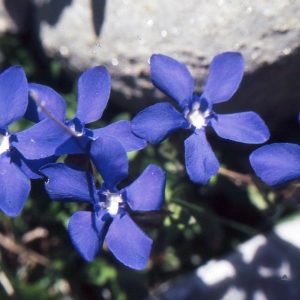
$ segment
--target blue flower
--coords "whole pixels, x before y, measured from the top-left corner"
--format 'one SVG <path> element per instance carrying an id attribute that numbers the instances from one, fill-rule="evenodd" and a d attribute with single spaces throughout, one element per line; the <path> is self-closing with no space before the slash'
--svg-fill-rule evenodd
<path id="1" fill-rule="evenodd" d="M 153 55 L 150 60 L 150 74 L 152 82 L 157 88 L 177 102 L 183 113 L 179 113 L 170 103 L 159 103 L 147 108 L 138 114 L 132 121 L 131 128 L 134 134 L 154 144 L 158 144 L 179 129 L 190 129 L 194 133 L 185 140 L 185 160 L 187 173 L 192 181 L 199 184 L 206 184 L 209 179 L 218 172 L 219 163 L 206 139 L 205 130 L 206 126 L 212 126 L 217 134 L 222 138 L 245 143 L 263 143 L 269 138 L 269 131 L 262 119 L 255 112 L 247 112 L 223 115 L 215 113 L 212 109 L 213 104 L 224 102 L 230 99 L 240 85 L 244 70 L 244 61 L 240 53 L 234 52 L 227 52 L 216 56 L 212 61 L 206 85 L 201 96 L 193 95 L 194 81 L 186 66 L 171 58 L 163 55 Z"/>
<path id="2" fill-rule="evenodd" d="M 22 118 L 26 110 L 28 101 L 28 87 L 25 74 L 22 68 L 17 66 L 13 66 L 0 74 L 0 179 L 1 183 L 0 188 L 0 209 L 9 216 L 17 216 L 21 211 L 29 194 L 30 188 L 30 180 L 23 172 L 19 165 L 22 160 L 22 155 L 12 147 L 12 141 L 15 140 L 16 136 L 8 131 L 8 126 Z"/>
<path id="3" fill-rule="evenodd" d="M 295 144 L 287 143 L 273 143 L 275 144 L 266 145 L 252 152 L 250 156 L 250 162 L 254 170 L 259 177 L 270 186 L 275 187 L 286 183 L 293 180 L 300 179 L 300 146 Z"/>
<path id="4" fill-rule="evenodd" d="M 78 86 L 78 104 L 76 114 L 71 120 L 66 120 L 66 104 L 62 97 L 49 87 L 37 84 L 29 84 L 30 97 L 28 108 L 26 112 L 25 117 L 30 120 L 38 123 L 30 128 L 18 133 L 17 140 L 12 144 L 16 148 L 23 154 L 26 159 L 39 159 L 55 155 L 83 153 L 87 153 L 91 141 L 95 140 L 100 136 L 106 135 L 117 138 L 122 144 L 126 151 L 131 151 L 145 148 L 146 142 L 132 134 L 130 127 L 130 122 L 123 120 L 100 129 L 92 130 L 85 128 L 86 124 L 96 121 L 100 119 L 105 108 L 110 94 L 110 77 L 107 69 L 103 66 L 98 66 L 84 72 L 79 79 Z M 44 112 L 35 101 L 39 101 L 40 105 L 44 107 Z"/>
<path id="5" fill-rule="evenodd" d="M 127 212 L 125 207 L 129 206 L 131 210 L 147 211 L 160 209 L 163 203 L 165 183 L 165 173 L 157 166 L 149 165 L 136 181 L 119 191 L 115 186 L 128 175 L 128 163 L 125 151 L 122 146 L 116 139 L 109 137 L 100 137 L 91 146 L 91 150 L 95 156 L 94 162 L 104 181 L 100 189 L 96 190 L 92 174 L 77 166 L 63 163 L 49 164 L 42 168 L 41 172 L 49 178 L 45 186 L 52 200 L 65 202 L 74 201 L 91 203 L 94 211 L 80 211 L 73 214 L 69 221 L 68 230 L 72 243 L 84 259 L 88 261 L 93 261 L 101 250 L 104 239 L 115 257 L 124 264 L 135 269 L 142 269 L 146 267 L 150 253 L 152 241 L 135 223 Z M 115 150 L 112 152 L 102 150 L 107 148 Z"/>

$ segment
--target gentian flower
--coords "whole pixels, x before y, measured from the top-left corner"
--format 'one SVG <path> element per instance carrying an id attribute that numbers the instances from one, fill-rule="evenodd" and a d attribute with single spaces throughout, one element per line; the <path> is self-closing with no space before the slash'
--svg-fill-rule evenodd
<path id="1" fill-rule="evenodd" d="M 262 119 L 255 112 L 247 112 L 231 114 L 217 114 L 212 109 L 213 104 L 224 102 L 230 99 L 237 89 L 241 81 L 244 70 L 244 61 L 240 53 L 234 52 L 227 52 L 216 56 L 212 61 L 206 85 L 201 96 L 193 95 L 194 81 L 186 66 L 167 56 L 161 55 L 152 55 L 150 62 L 150 75 L 153 85 L 177 102 L 183 113 L 179 113 L 170 103 L 159 103 L 149 107 L 138 114 L 132 121 L 131 127 L 134 134 L 154 144 L 158 144 L 179 129 L 189 129 L 193 132 L 185 141 L 185 160 L 187 173 L 192 181 L 199 184 L 204 184 L 219 170 L 219 163 L 206 139 L 205 128 L 211 125 L 219 137 L 239 142 L 255 144 L 265 142 L 269 137 L 269 131 Z"/>
<path id="2" fill-rule="evenodd" d="M 149 165 L 141 175 L 131 185 L 119 190 L 115 186 L 128 175 L 128 163 L 126 153 L 122 146 L 116 139 L 109 137 L 99 137 L 91 146 L 95 165 L 104 180 L 100 189 L 96 190 L 92 174 L 77 166 L 70 164 L 59 163 L 46 165 L 40 171 L 48 177 L 45 187 L 52 200 L 64 202 L 74 201 L 90 203 L 93 207 L 93 211 L 80 211 L 73 214 L 69 221 L 68 230 L 72 243 L 84 259 L 88 261 L 93 261 L 101 250 L 104 239 L 111 251 L 120 262 L 134 269 L 142 269 L 146 267 L 150 253 L 152 241 L 134 222 L 126 210 L 127 206 L 134 210 L 142 211 L 159 210 L 163 204 L 165 183 L 165 173 L 157 166 Z M 104 151 L 108 149 L 114 149 L 113 152 Z"/>
<path id="3" fill-rule="evenodd" d="M 122 144 L 126 151 L 131 151 L 145 148 L 146 142 L 132 134 L 130 127 L 130 122 L 123 120 L 102 128 L 94 130 L 85 128 L 85 124 L 91 123 L 100 119 L 105 108 L 110 94 L 110 77 L 107 69 L 103 66 L 98 66 L 84 72 L 79 79 L 78 86 L 78 104 L 76 114 L 71 120 L 66 120 L 66 104 L 62 97 L 49 87 L 37 84 L 29 84 L 30 97 L 28 108 L 24 117 L 38 124 L 17 134 L 17 140 L 13 143 L 14 147 L 21 151 L 26 159 L 36 159 L 48 157 L 54 155 L 59 156 L 63 154 L 87 153 L 89 147 L 89 143 L 94 140 L 99 136 L 106 135 L 117 138 Z M 45 110 L 39 109 L 41 105 Z M 39 101 L 39 106 L 35 101 Z"/>
<path id="4" fill-rule="evenodd" d="M 275 144 L 266 145 L 252 152 L 250 156 L 250 162 L 254 170 L 259 177 L 270 186 L 275 187 L 289 182 L 293 180 L 300 179 L 300 146 L 295 144 L 287 143 L 273 143 Z"/>
<path id="5" fill-rule="evenodd" d="M 16 216 L 21 212 L 30 191 L 30 179 L 24 174 L 19 165 L 19 162 L 22 161 L 22 155 L 12 147 L 12 141 L 16 138 L 16 134 L 8 132 L 8 126 L 22 118 L 26 110 L 28 102 L 28 88 L 25 74 L 22 68 L 17 66 L 9 68 L 0 75 L 0 179 L 1 183 L 0 188 L 0 209 L 9 216 Z"/>

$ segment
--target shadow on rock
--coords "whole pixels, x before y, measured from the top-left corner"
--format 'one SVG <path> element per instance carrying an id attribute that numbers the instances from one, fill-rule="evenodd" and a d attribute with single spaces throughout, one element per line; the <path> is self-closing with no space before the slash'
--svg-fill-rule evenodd
<path id="1" fill-rule="evenodd" d="M 201 267 L 193 274 L 180 280 L 175 284 L 171 285 L 168 289 L 147 298 L 147 300 L 188 300 L 192 299 L 215 300 L 226 299 L 235 300 L 268 299 L 277 300 L 286 299 L 295 300 L 300 299 L 300 288 L 299 284 L 300 278 L 300 250 L 298 241 L 291 243 L 287 242 L 278 235 L 275 231 L 266 236 L 261 235 L 256 236 L 238 247 L 237 251 L 219 260 L 214 260 Z"/>
<path id="2" fill-rule="evenodd" d="M 49 25 L 54 26 L 58 21 L 60 17 L 60 16 L 65 8 L 66 7 L 72 4 L 72 0 L 51 0 L 41 5 L 40 12 L 40 16 L 42 20 L 46 21 Z"/>

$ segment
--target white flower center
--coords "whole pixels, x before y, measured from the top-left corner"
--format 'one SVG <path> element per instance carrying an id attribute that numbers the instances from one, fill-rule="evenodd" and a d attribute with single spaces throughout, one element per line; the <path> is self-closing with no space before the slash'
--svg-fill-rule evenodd
<path id="1" fill-rule="evenodd" d="M 207 110 L 204 112 L 203 113 L 200 109 L 200 104 L 201 103 L 198 102 L 194 103 L 191 111 L 187 111 L 185 115 L 185 117 L 187 120 L 189 122 L 197 128 L 197 129 L 205 127 L 207 125 L 206 122 L 206 118 L 209 114 L 209 110 Z"/>
<path id="2" fill-rule="evenodd" d="M 189 122 L 193 125 L 198 129 L 204 127 L 205 125 L 205 118 L 203 113 L 198 110 L 192 110 L 192 111 L 188 113 L 187 118 L 188 122 Z"/>
<path id="3" fill-rule="evenodd" d="M 3 152 L 9 151 L 10 147 L 9 139 L 10 135 L 8 134 L 5 135 L 1 134 L 0 135 L 0 154 L 5 153 Z"/>
<path id="4" fill-rule="evenodd" d="M 105 202 L 101 202 L 100 206 L 104 209 L 107 209 L 108 213 L 113 217 L 118 213 L 119 208 L 119 204 L 123 202 L 122 195 L 117 193 L 113 193 L 107 192 L 106 196 L 106 200 Z"/>
<path id="5" fill-rule="evenodd" d="M 74 123 L 72 123 L 72 124 L 68 126 L 71 131 L 77 136 L 81 136 L 84 134 L 81 132 L 76 131 L 76 128 Z"/>

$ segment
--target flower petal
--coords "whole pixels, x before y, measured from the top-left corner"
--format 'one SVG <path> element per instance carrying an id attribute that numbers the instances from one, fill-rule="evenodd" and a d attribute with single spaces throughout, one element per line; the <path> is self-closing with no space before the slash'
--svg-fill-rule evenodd
<path id="1" fill-rule="evenodd" d="M 147 265 L 151 249 L 152 241 L 133 221 L 127 213 L 123 215 L 117 215 L 113 220 L 108 230 L 106 237 L 106 242 L 108 247 L 118 260 L 128 267 L 140 270 L 145 268 Z"/>
<path id="2" fill-rule="evenodd" d="M 251 153 L 250 158 L 250 162 L 254 170 L 259 177 L 270 186 L 278 186 L 286 183 L 293 180 L 300 178 L 300 146 L 295 144 L 285 143 L 277 143 L 273 144 L 267 145 L 258 149 Z"/>
<path id="3" fill-rule="evenodd" d="M 99 119 L 102 115 L 104 109 L 105 109 L 110 93 L 111 84 L 110 83 L 110 78 L 109 74 L 107 70 L 104 66 L 98 66 L 88 70 L 83 73 L 79 79 L 78 86 L 78 103 L 76 115 L 79 120 L 85 124 L 90 123 Z"/>
<path id="4" fill-rule="evenodd" d="M 187 105 L 192 96 L 194 87 L 194 80 L 186 66 L 172 58 L 164 55 L 156 54 L 151 56 L 150 61 L 150 74 L 151 80 L 154 86 L 170 97 L 177 102 L 183 110 Z"/>
<path id="5" fill-rule="evenodd" d="M 48 177 L 48 181 L 45 183 L 45 187 L 51 199 L 55 201 L 66 202 L 82 202 L 95 203 L 96 191 L 92 174 L 81 168 L 77 166 L 72 164 L 58 163 L 51 163 L 41 168 L 40 172 Z"/>
<path id="6" fill-rule="evenodd" d="M 153 144 L 158 144 L 169 136 L 176 131 L 180 129 L 186 129 L 190 127 L 190 125 L 180 113 L 169 103 L 163 102 L 165 103 L 159 103 L 149 107 L 138 113 L 136 117 L 134 117 L 131 123 L 131 128 L 133 133 L 142 138 L 148 141 Z"/>
<path id="7" fill-rule="evenodd" d="M 90 155 L 92 161 L 101 175 L 104 181 L 106 186 L 109 190 L 113 190 L 118 183 L 122 180 L 128 176 L 128 162 L 127 155 L 121 143 L 117 139 L 107 136 L 103 136 L 91 142 Z"/>
<path id="8" fill-rule="evenodd" d="M 219 167 L 219 163 L 206 139 L 205 132 L 202 128 L 196 131 L 196 133 L 191 135 L 190 137 L 185 140 L 185 157 L 186 169 L 189 176 L 192 181 L 198 184 L 206 184 L 211 177 L 217 174 Z"/>
<path id="9" fill-rule="evenodd" d="M 56 156 L 50 156 L 42 159 L 32 160 L 28 160 L 23 157 L 16 149 L 14 149 L 10 152 L 11 154 L 11 161 L 15 163 L 26 175 L 28 178 L 33 179 L 37 179 L 45 177 L 39 172 L 40 168 L 46 165 L 46 164 L 55 162 L 58 157 Z"/>
<path id="10" fill-rule="evenodd" d="M 116 138 L 123 146 L 126 152 L 134 151 L 139 150 L 145 148 L 147 144 L 145 140 L 138 137 L 132 133 L 130 125 L 130 122 L 125 120 L 121 120 L 105 127 L 94 130 L 93 130 L 95 139 L 96 138 L 104 135 L 106 136 L 110 136 Z"/>
<path id="11" fill-rule="evenodd" d="M 61 145 L 56 148 L 55 154 L 59 156 L 61 155 L 68 154 L 79 154 L 86 153 L 88 145 L 91 140 L 90 138 L 84 135 L 82 136 L 69 136 L 69 138 L 64 141 Z"/>
<path id="12" fill-rule="evenodd" d="M 0 128 L 4 128 L 18 120 L 22 118 L 26 110 L 28 102 L 28 87 L 26 77 L 24 71 L 21 67 L 17 66 L 13 66 L 6 70 L 0 74 Z"/>
<path id="13" fill-rule="evenodd" d="M 223 138 L 239 142 L 255 144 L 263 143 L 269 139 L 270 135 L 269 131 L 263 120 L 261 119 L 259 115 L 253 112 L 243 112 L 241 113 L 218 115 L 216 113 L 216 118 L 211 118 L 211 124 L 217 134 L 218 135 Z"/>
<path id="14" fill-rule="evenodd" d="M 73 244 L 76 249 L 85 260 L 90 262 L 94 260 L 102 248 L 103 242 L 107 229 L 106 221 L 102 219 L 102 215 L 99 216 L 95 213 L 84 211 L 80 211 L 73 214 L 69 220 L 68 229 L 71 240 Z"/>
<path id="15" fill-rule="evenodd" d="M 9 154 L 4 152 L 0 156 L 0 183 L 1 181 L 0 190 L 0 208 L 3 212 L 9 216 L 14 217 L 20 213 L 24 206 L 30 190 L 30 179 L 22 172 L 18 166 L 11 162 Z"/>
<path id="16" fill-rule="evenodd" d="M 70 134 L 63 129 L 60 125 L 56 123 L 51 119 L 44 119 L 44 120 L 25 130 L 16 134 L 17 140 L 11 142 L 11 145 L 19 150 L 19 151 L 25 158 L 30 159 L 38 159 L 43 158 L 54 155 L 57 148 L 59 146 L 69 138 Z"/>
<path id="17" fill-rule="evenodd" d="M 139 177 L 129 186 L 125 188 L 127 202 L 132 210 L 146 211 L 153 210 L 158 210 L 162 207 L 164 199 L 164 194 L 166 181 L 166 177 L 165 173 L 161 168 L 154 165 L 149 165 Z"/>
<path id="18" fill-rule="evenodd" d="M 61 155 L 68 154 L 79 154 L 86 153 L 88 150 L 89 144 L 92 139 L 94 139 L 92 130 L 84 127 L 84 125 L 78 118 L 74 118 L 66 122 L 66 125 L 67 129 L 71 131 L 68 138 L 60 145 L 56 148 L 55 154 L 59 156 Z"/>
<path id="19" fill-rule="evenodd" d="M 225 52 L 214 57 L 213 61 L 210 65 L 209 73 L 206 85 L 203 93 L 201 98 L 205 98 L 211 103 L 217 103 L 224 102 L 230 99 L 235 92 L 238 88 L 243 76 L 244 70 L 244 60 L 241 54 L 237 52 Z"/>
<path id="20" fill-rule="evenodd" d="M 59 121 L 65 122 L 66 108 L 66 104 L 63 98 L 51 88 L 47 86 L 42 85 L 33 83 L 28 84 L 29 90 L 29 100 L 27 109 L 24 117 L 29 120 L 33 122 L 37 123 L 44 119 L 48 117 L 43 110 L 40 109 L 38 104 L 37 104 L 36 100 L 51 114 L 56 117 Z"/>

